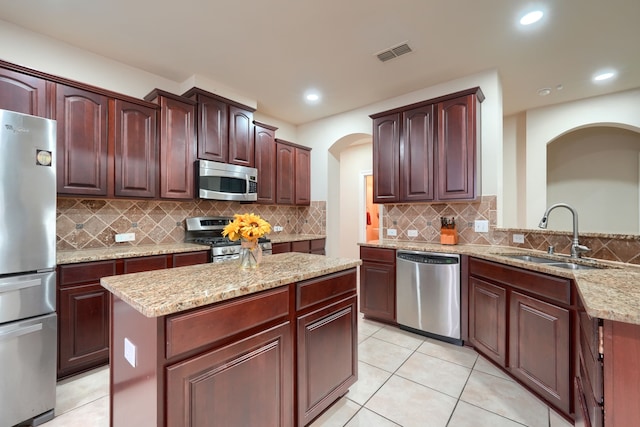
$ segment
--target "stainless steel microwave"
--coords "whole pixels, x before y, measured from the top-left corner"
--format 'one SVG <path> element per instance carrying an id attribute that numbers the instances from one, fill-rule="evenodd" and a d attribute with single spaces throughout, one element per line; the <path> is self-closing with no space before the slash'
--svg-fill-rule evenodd
<path id="1" fill-rule="evenodd" d="M 204 160 L 198 160 L 196 163 L 197 177 L 197 183 L 200 199 L 206 199 L 232 201 L 257 201 L 257 169 L 248 167 Z"/>

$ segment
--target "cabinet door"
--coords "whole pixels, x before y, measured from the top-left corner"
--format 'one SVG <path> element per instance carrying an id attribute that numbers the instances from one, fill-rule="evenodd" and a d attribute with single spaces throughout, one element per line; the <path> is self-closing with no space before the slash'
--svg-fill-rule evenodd
<path id="1" fill-rule="evenodd" d="M 291 325 L 287 322 L 281 325 L 251 336 L 218 349 L 207 352 L 166 368 L 166 427 L 175 427 L 219 425 L 224 426 L 293 426 L 293 357 Z"/>
<path id="2" fill-rule="evenodd" d="M 289 145 L 277 142 L 276 145 L 277 152 L 276 157 L 277 165 L 276 169 L 277 175 L 276 200 L 278 204 L 286 204 L 293 205 L 295 201 L 295 148 Z"/>
<path id="3" fill-rule="evenodd" d="M 402 201 L 430 201 L 434 199 L 434 179 L 435 174 L 434 165 L 434 117 L 434 105 L 429 105 L 403 112 L 403 129 L 402 148 L 400 152 L 400 168 L 402 172 L 402 178 L 400 184 Z"/>
<path id="4" fill-rule="evenodd" d="M 400 188 L 399 181 L 400 141 L 400 114 L 391 114 L 391 115 L 373 119 L 373 159 L 374 203 L 386 203 L 399 201 Z"/>
<path id="5" fill-rule="evenodd" d="M 464 199 L 475 199 L 476 157 L 476 107 L 474 94 L 438 103 L 438 139 L 437 143 L 438 163 L 437 198 L 441 200 Z"/>
<path id="6" fill-rule="evenodd" d="M 167 97 L 161 96 L 160 101 L 161 108 L 160 141 L 160 197 L 172 199 L 194 199 L 194 162 L 196 158 L 195 113 L 195 105 Z"/>
<path id="7" fill-rule="evenodd" d="M 357 378 L 357 298 L 354 296 L 318 310 L 297 319 L 297 336 L 298 426 L 306 425 L 349 389 Z"/>
<path id="8" fill-rule="evenodd" d="M 114 148 L 115 158 L 115 180 L 114 195 L 120 197 L 157 197 L 157 180 L 156 171 L 158 146 L 157 133 L 156 109 L 120 100 L 115 100 Z"/>
<path id="9" fill-rule="evenodd" d="M 47 117 L 46 108 L 46 81 L 42 79 L 17 72 L 0 68 L 0 109 L 6 110 L 43 117 Z"/>
<path id="10" fill-rule="evenodd" d="M 107 196 L 107 164 L 108 156 L 107 123 L 108 97 L 76 88 L 58 84 L 56 88 L 56 107 L 55 118 L 57 122 L 57 190 L 59 194 L 98 196 Z"/>
<path id="11" fill-rule="evenodd" d="M 203 251 L 184 253 L 178 253 L 173 255 L 173 263 L 172 267 L 178 267 L 202 264 L 210 262 L 210 251 Z"/>
<path id="12" fill-rule="evenodd" d="M 258 187 L 257 202 L 267 204 L 276 204 L 276 151 L 275 132 L 271 129 L 257 125 L 255 125 L 255 166 L 258 171 Z"/>
<path id="13" fill-rule="evenodd" d="M 502 366 L 506 366 L 506 353 L 507 331 L 506 324 L 507 318 L 506 289 L 473 277 L 469 277 L 469 339 L 476 349 Z"/>
<path id="14" fill-rule="evenodd" d="M 197 125 L 198 157 L 200 159 L 215 161 L 226 163 L 228 158 L 228 105 L 223 101 L 202 95 L 197 95 L 196 98 L 198 104 L 197 108 L 198 112 Z"/>
<path id="15" fill-rule="evenodd" d="M 291 242 L 291 252 L 310 253 L 310 241 L 308 240 L 303 240 L 301 241 L 295 241 Z"/>
<path id="16" fill-rule="evenodd" d="M 249 111 L 230 105 L 228 108 L 229 113 L 228 136 L 228 163 L 250 167 L 254 167 L 255 161 L 255 157 L 253 123 L 253 113 Z"/>
<path id="17" fill-rule="evenodd" d="M 272 254 L 287 253 L 292 251 L 291 248 L 291 242 L 282 242 L 278 243 L 273 243 L 272 246 Z"/>
<path id="18" fill-rule="evenodd" d="M 310 152 L 311 151 L 295 147 L 295 205 L 303 205 L 310 206 Z"/>
<path id="19" fill-rule="evenodd" d="M 167 255 L 156 255 L 152 256 L 133 258 L 123 260 L 124 267 L 123 268 L 123 272 L 124 274 L 148 271 L 163 269 L 168 268 Z"/>
<path id="20" fill-rule="evenodd" d="M 360 296 L 360 310 L 365 316 L 395 323 L 396 319 L 395 265 L 364 261 L 361 267 Z"/>
<path id="21" fill-rule="evenodd" d="M 58 377 L 62 377 L 107 363 L 109 358 L 109 292 L 98 283 L 61 288 L 59 292 L 58 310 L 59 318 L 59 344 Z"/>
<path id="22" fill-rule="evenodd" d="M 570 389 L 572 385 L 570 367 L 570 314 L 568 310 L 516 292 L 512 292 L 510 301 L 509 354 L 509 369 L 514 376 L 536 391 L 547 400 L 566 413 L 570 413 Z"/>
<path id="23" fill-rule="evenodd" d="M 310 253 L 314 254 L 325 255 L 325 243 L 326 239 L 315 239 L 310 241 Z"/>

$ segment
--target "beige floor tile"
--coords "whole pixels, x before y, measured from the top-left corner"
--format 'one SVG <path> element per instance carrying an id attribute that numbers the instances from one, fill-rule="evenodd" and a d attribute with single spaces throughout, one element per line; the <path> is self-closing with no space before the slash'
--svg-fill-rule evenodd
<path id="1" fill-rule="evenodd" d="M 402 427 L 397 424 L 363 407 L 346 425 L 345 427 Z"/>
<path id="2" fill-rule="evenodd" d="M 376 332 L 372 336 L 379 339 L 411 350 L 415 350 L 424 342 L 424 338 L 416 334 L 396 328 L 389 327 L 385 327 Z"/>
<path id="3" fill-rule="evenodd" d="M 566 419 L 556 413 L 555 410 L 550 409 L 550 427 L 573 427 L 573 423 L 568 422 Z"/>
<path id="4" fill-rule="evenodd" d="M 350 387 L 349 391 L 346 397 L 363 406 L 369 398 L 388 380 L 392 373 L 360 361 L 358 367 L 358 380 L 354 385 Z"/>
<path id="5" fill-rule="evenodd" d="M 471 348 L 467 347 L 459 346 L 432 339 L 427 339 L 417 350 L 418 352 L 432 356 L 470 368 L 472 368 L 478 357 L 477 352 Z"/>
<path id="6" fill-rule="evenodd" d="M 456 403 L 456 399 L 411 381 L 393 375 L 383 386 L 366 404 L 366 408 L 404 427 L 445 427 Z"/>
<path id="7" fill-rule="evenodd" d="M 373 337 L 369 338 L 358 345 L 358 359 L 366 363 L 385 370 L 389 372 L 395 372 L 410 355 L 412 351 L 403 347 L 383 341 Z"/>
<path id="8" fill-rule="evenodd" d="M 360 410 L 361 406 L 354 402 L 344 397 L 343 397 L 333 405 L 312 423 L 311 422 L 310 427 L 342 427 Z"/>
<path id="9" fill-rule="evenodd" d="M 60 414 L 56 413 L 56 417 L 52 420 L 41 425 L 44 427 L 109 427 L 109 397 L 102 397 L 68 412 Z"/>
<path id="10" fill-rule="evenodd" d="M 497 367 L 491 362 L 487 360 L 482 356 L 480 355 L 477 360 L 473 368 L 475 371 L 479 371 L 485 373 L 504 379 L 511 381 L 515 381 L 511 378 L 507 374 Z"/>
<path id="11" fill-rule="evenodd" d="M 474 370 L 471 374 L 460 398 L 463 401 L 503 416 L 531 427 L 549 427 L 549 411 L 548 407 L 518 384 L 513 381 L 506 380 L 495 376 Z"/>
<path id="12" fill-rule="evenodd" d="M 523 427 L 522 424 L 513 421 L 491 412 L 485 410 L 462 401 L 459 401 L 450 420 L 448 425 L 452 427 Z"/>
<path id="13" fill-rule="evenodd" d="M 420 353 L 416 352 L 410 356 L 408 360 L 396 371 L 396 375 L 409 379 L 458 399 L 471 373 L 471 369 L 448 361 Z"/>
<path id="14" fill-rule="evenodd" d="M 384 324 L 380 323 L 360 317 L 358 320 L 358 335 L 367 337 L 372 335 L 378 331 L 383 328 Z"/>
<path id="15" fill-rule="evenodd" d="M 109 395 L 109 367 L 105 366 L 70 378 L 59 382 L 56 388 L 56 403 L 55 414 L 62 414 L 76 408 L 98 399 Z"/>

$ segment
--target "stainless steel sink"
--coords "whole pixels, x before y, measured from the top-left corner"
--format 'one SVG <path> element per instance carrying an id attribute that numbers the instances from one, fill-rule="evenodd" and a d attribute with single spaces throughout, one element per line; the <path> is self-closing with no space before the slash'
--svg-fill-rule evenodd
<path id="1" fill-rule="evenodd" d="M 502 254 L 504 257 L 533 263 L 544 264 L 548 266 L 563 268 L 568 269 L 576 270 L 599 269 L 606 268 L 605 266 L 592 264 L 591 266 L 586 264 L 568 261 L 564 261 L 556 259 L 534 256 L 535 255 L 517 254 Z"/>

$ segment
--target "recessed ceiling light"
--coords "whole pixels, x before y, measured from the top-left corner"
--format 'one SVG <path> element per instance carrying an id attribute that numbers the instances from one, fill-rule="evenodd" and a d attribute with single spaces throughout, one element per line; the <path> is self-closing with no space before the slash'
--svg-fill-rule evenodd
<path id="1" fill-rule="evenodd" d="M 616 75 L 614 71 L 607 71 L 605 72 L 601 72 L 594 75 L 593 80 L 595 82 L 600 82 L 612 79 Z"/>
<path id="2" fill-rule="evenodd" d="M 306 102 L 310 104 L 314 104 L 319 103 L 321 98 L 320 94 L 317 90 L 313 89 L 308 89 L 310 90 L 305 91 L 304 98 Z"/>
<path id="3" fill-rule="evenodd" d="M 315 93 L 311 93 L 306 95 L 306 99 L 309 101 L 318 101 L 319 99 L 319 95 Z"/>
<path id="4" fill-rule="evenodd" d="M 527 13 L 522 17 L 521 17 L 520 21 L 519 21 L 521 25 L 527 26 L 539 21 L 543 16 L 544 14 L 542 11 L 538 10 Z"/>
<path id="5" fill-rule="evenodd" d="M 549 95 L 552 91 L 551 92 L 551 88 L 542 88 L 537 91 L 537 92 L 539 96 L 545 96 Z"/>

